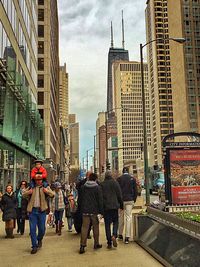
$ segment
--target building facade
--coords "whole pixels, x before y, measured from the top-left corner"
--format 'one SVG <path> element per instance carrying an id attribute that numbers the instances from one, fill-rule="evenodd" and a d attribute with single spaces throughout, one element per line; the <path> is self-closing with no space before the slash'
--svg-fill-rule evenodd
<path id="1" fill-rule="evenodd" d="M 78 169 L 79 167 L 79 124 L 76 120 L 76 115 L 74 114 L 69 114 L 69 121 L 70 145 L 70 168 Z"/>
<path id="2" fill-rule="evenodd" d="M 11 1 L 0 0 L 0 12 L 1 16 L 0 23 L 0 191 L 3 191 L 8 182 L 12 183 L 15 189 L 19 181 L 23 179 L 29 180 L 29 176 L 31 164 L 36 157 L 44 158 L 44 146 L 43 142 L 44 136 L 44 125 L 40 115 L 37 109 L 37 5 L 36 1 L 24 1 L 10 0 Z"/>
<path id="3" fill-rule="evenodd" d="M 141 79 L 141 64 L 137 62 L 126 62 L 120 61 L 115 63 L 114 64 L 113 69 L 115 70 L 113 78 L 115 99 L 116 101 L 115 105 L 123 108 L 116 109 L 117 124 L 118 148 L 118 157 L 119 171 L 121 172 L 124 166 L 133 165 L 133 170 L 136 170 L 136 161 L 143 158 L 143 119 L 142 108 L 143 104 L 142 102 Z M 151 133 L 150 110 L 149 100 L 148 81 L 148 67 L 146 63 L 144 63 L 144 82 L 145 94 L 146 116 L 147 122 L 146 120 L 148 143 L 148 153 L 149 165 L 151 165 L 153 155 L 151 149 Z"/>
<path id="4" fill-rule="evenodd" d="M 69 180 L 69 176 L 70 156 L 70 145 L 68 135 L 69 137 L 69 103 L 68 90 L 69 92 L 68 85 L 68 75 L 65 63 L 64 66 L 60 66 L 59 71 L 59 113 L 60 119 L 59 117 L 61 134 L 60 137 L 60 174 L 59 176 L 62 182 L 63 181 L 68 182 Z"/>
<path id="5" fill-rule="evenodd" d="M 199 54 L 200 18 L 199 14 L 200 6 L 200 1 L 187 0 L 189 1 L 181 0 L 174 1 L 172 0 L 149 0 L 147 3 L 146 14 L 147 36 L 147 42 L 156 39 L 161 39 L 161 41 L 154 42 L 148 45 L 149 81 L 151 95 L 153 126 L 153 142 L 155 158 L 155 163 L 162 164 L 162 147 L 161 143 L 163 138 L 168 134 L 175 132 L 190 131 L 198 132 L 200 124 L 199 111 L 199 88 L 200 80 L 199 61 L 200 59 Z M 185 38 L 186 42 L 182 45 L 168 38 L 181 38 Z"/>
<path id="6" fill-rule="evenodd" d="M 49 0 L 46 1 L 42 0 L 38 0 L 38 106 L 40 114 L 44 121 L 45 127 L 45 166 L 48 170 L 49 180 L 54 180 L 58 168 L 60 163 L 60 132 L 58 110 L 59 112 L 59 44 L 59 40 L 58 31 L 59 33 L 58 16 L 57 1 Z"/>

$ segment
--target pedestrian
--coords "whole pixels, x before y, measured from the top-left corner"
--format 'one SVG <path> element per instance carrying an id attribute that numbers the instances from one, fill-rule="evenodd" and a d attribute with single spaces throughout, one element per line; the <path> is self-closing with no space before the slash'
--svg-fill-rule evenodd
<path id="1" fill-rule="evenodd" d="M 137 189 L 136 180 L 130 174 L 129 176 L 129 171 L 127 167 L 123 167 L 123 175 L 118 178 L 117 179 L 118 182 L 120 186 L 122 192 L 123 206 L 123 210 L 120 211 L 119 220 L 119 231 L 118 240 L 123 240 L 124 220 L 124 215 L 125 217 L 125 244 L 129 244 L 129 239 L 131 236 L 132 216 L 132 210 L 137 197 Z"/>
<path id="2" fill-rule="evenodd" d="M 123 209 L 123 203 L 121 190 L 119 185 L 117 181 L 114 180 L 110 171 L 105 172 L 105 179 L 101 184 L 103 195 L 104 215 L 105 229 L 107 241 L 107 248 L 111 250 L 112 246 L 117 247 L 117 241 L 116 241 L 118 230 L 118 213 L 119 207 L 122 211 Z M 111 234 L 111 224 L 113 224 L 112 235 Z"/>
<path id="3" fill-rule="evenodd" d="M 59 235 L 61 235 L 62 227 L 62 220 L 65 207 L 66 203 L 66 198 L 64 194 L 64 191 L 62 190 L 62 186 L 60 182 L 56 182 L 54 183 L 55 193 L 55 197 L 52 199 L 51 208 L 54 214 L 56 229 L 56 233 Z"/>
<path id="4" fill-rule="evenodd" d="M 17 207 L 17 233 L 20 233 L 22 235 L 24 234 L 25 226 L 25 221 L 27 217 L 27 209 L 28 201 L 27 199 L 22 197 L 23 192 L 26 190 L 27 186 L 27 182 L 24 180 L 23 179 L 20 183 L 19 187 L 16 191 Z"/>
<path id="5" fill-rule="evenodd" d="M 90 225 L 91 222 L 93 230 L 94 245 L 94 249 L 98 249 L 102 248 L 102 246 L 99 242 L 99 225 L 98 214 L 103 214 L 103 199 L 102 190 L 100 186 L 98 185 L 96 181 L 98 177 L 95 173 L 91 173 L 89 176 L 89 180 L 81 187 L 80 201 L 81 201 L 82 225 L 81 232 L 80 249 L 79 253 L 82 254 L 85 252 L 85 248 L 87 245 L 87 240 L 88 232 Z"/>
<path id="6" fill-rule="evenodd" d="M 17 214 L 16 210 L 17 206 L 17 200 L 13 191 L 13 186 L 9 184 L 6 187 L 5 193 L 2 197 L 0 204 L 1 209 L 3 213 L 2 215 L 2 219 L 5 223 L 5 230 L 6 234 L 5 238 L 14 238 L 13 231 L 13 230 L 15 227 L 15 219 L 17 218 Z"/>
<path id="7" fill-rule="evenodd" d="M 22 196 L 25 197 L 29 197 L 28 206 L 27 205 L 27 210 L 29 214 L 30 235 L 31 237 L 32 247 L 31 254 L 33 254 L 37 253 L 37 250 L 42 247 L 42 242 L 45 232 L 46 215 L 46 211 L 48 208 L 47 202 L 48 200 L 48 196 L 50 197 L 54 197 L 54 193 L 50 188 L 49 186 L 45 187 L 43 185 L 41 176 L 37 176 L 35 179 L 36 186 L 33 188 L 29 188 L 23 192 Z M 36 231 L 38 227 L 38 234 L 36 234 Z"/>
<path id="8" fill-rule="evenodd" d="M 76 202 L 72 193 L 69 193 L 66 206 L 65 213 L 67 218 L 68 226 L 68 231 L 71 232 L 72 232 L 73 220 L 75 212 L 76 212 L 77 206 Z"/>

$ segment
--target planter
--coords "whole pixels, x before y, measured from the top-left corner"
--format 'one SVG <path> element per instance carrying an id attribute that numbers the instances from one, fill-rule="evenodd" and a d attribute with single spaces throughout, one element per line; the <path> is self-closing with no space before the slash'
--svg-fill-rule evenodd
<path id="1" fill-rule="evenodd" d="M 138 215 L 134 216 L 134 220 L 135 232 L 134 240 L 145 249 L 161 262 L 164 266 L 191 267 L 199 267 L 200 257 L 199 251 L 200 249 L 200 241 L 199 232 L 200 230 L 199 223 L 188 222 L 168 213 L 161 211 L 153 209 L 148 210 L 148 215 Z"/>

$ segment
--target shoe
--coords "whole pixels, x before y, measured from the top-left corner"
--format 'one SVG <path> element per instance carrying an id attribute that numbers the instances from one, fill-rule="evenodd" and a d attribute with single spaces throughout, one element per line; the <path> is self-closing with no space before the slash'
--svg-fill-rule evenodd
<path id="1" fill-rule="evenodd" d="M 118 239 L 119 241 L 123 241 L 123 235 L 118 235 Z"/>
<path id="2" fill-rule="evenodd" d="M 125 240 L 125 244 L 128 244 L 129 242 L 129 238 L 126 237 Z"/>
<path id="3" fill-rule="evenodd" d="M 112 249 L 112 244 L 108 244 L 107 247 L 107 249 Z"/>
<path id="4" fill-rule="evenodd" d="M 89 236 L 88 234 L 87 239 L 91 239 L 92 238 L 90 234 Z"/>
<path id="5" fill-rule="evenodd" d="M 114 248 L 115 247 L 117 247 L 118 243 L 117 245 L 117 241 L 115 237 L 116 236 L 112 236 L 112 240 Z"/>
<path id="6" fill-rule="evenodd" d="M 98 249 L 102 248 L 102 244 L 96 244 L 98 245 L 94 245 L 94 249 Z"/>
<path id="7" fill-rule="evenodd" d="M 31 254 L 36 254 L 37 252 L 37 248 L 35 246 L 33 249 L 32 247 Z"/>
<path id="8" fill-rule="evenodd" d="M 42 248 L 42 240 L 38 240 L 38 249 Z"/>
<path id="9" fill-rule="evenodd" d="M 68 232 L 72 232 L 72 229 L 68 229 Z"/>
<path id="10" fill-rule="evenodd" d="M 80 246 L 79 254 L 81 254 L 85 253 L 85 247 L 84 246 Z"/>

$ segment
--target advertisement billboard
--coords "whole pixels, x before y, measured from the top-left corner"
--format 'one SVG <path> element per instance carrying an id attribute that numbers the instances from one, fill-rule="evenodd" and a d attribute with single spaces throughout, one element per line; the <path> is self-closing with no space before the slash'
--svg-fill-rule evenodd
<path id="1" fill-rule="evenodd" d="M 195 204 L 200 203 L 200 149 L 196 148 L 184 149 L 170 149 L 169 153 L 170 159 L 170 172 L 171 190 L 172 204 L 176 205 L 177 204 Z"/>

